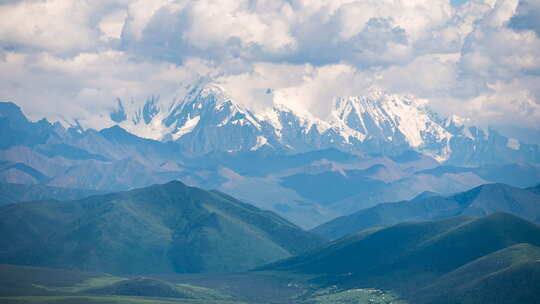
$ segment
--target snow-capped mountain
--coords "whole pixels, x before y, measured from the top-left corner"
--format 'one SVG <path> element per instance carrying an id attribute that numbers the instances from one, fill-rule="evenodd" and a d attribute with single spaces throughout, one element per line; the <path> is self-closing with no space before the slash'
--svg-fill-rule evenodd
<path id="1" fill-rule="evenodd" d="M 495 161 L 503 155 L 519 161 L 535 159 L 540 154 L 536 145 L 525 145 L 514 139 L 509 139 L 490 129 L 486 130 L 466 125 L 457 117 L 442 119 L 427 106 L 427 101 L 410 97 L 388 94 L 374 89 L 364 96 L 337 97 L 327 119 L 323 120 L 308 113 L 295 110 L 283 104 L 278 104 L 256 113 L 231 99 L 220 86 L 212 84 L 205 84 L 190 88 L 182 99 L 168 103 L 162 102 L 157 98 L 151 98 L 141 108 L 129 109 L 119 100 L 117 108 L 109 117 L 127 131 L 139 136 L 164 141 L 175 141 L 188 153 L 199 155 L 215 151 L 230 152 L 270 149 L 281 152 L 297 153 L 328 148 L 337 148 L 348 152 L 395 155 L 411 149 L 421 152 L 443 162 L 466 163 L 470 161 L 483 161 L 488 153 L 489 161 Z"/>
<path id="2" fill-rule="evenodd" d="M 279 104 L 256 114 L 227 98 L 218 87 L 190 91 L 182 100 L 167 104 L 153 97 L 141 108 L 120 102 L 110 117 L 121 125 L 98 130 L 73 127 L 65 129 L 63 125 L 42 120 L 35 122 L 28 120 L 17 104 L 0 102 L 0 182 L 43 185 L 68 188 L 103 190 L 125 190 L 178 179 L 189 184 L 230 193 L 263 208 L 273 210 L 309 227 L 345 212 L 352 212 L 380 202 L 409 199 L 425 191 L 448 193 L 460 191 L 489 182 L 503 182 L 523 187 L 537 184 L 540 176 L 538 147 L 503 137 L 493 130 L 468 127 L 456 116 L 441 120 L 427 109 L 423 101 L 404 99 L 384 94 L 338 99 L 325 121 Z M 431 158 L 410 149 L 449 158 L 442 166 Z M 243 153 L 210 153 L 202 156 L 203 151 L 239 151 Z M 142 138 L 129 132 L 158 138 L 162 141 Z M 340 151 L 334 147 L 361 153 L 357 155 Z M 310 152 L 294 154 L 302 149 Z M 361 152 L 370 152 L 376 155 L 366 155 Z M 335 148 L 310 151 L 326 147 Z"/>

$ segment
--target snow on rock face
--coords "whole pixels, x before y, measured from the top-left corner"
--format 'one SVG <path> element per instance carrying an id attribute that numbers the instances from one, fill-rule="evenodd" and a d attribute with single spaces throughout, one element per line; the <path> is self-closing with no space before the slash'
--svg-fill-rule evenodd
<path id="1" fill-rule="evenodd" d="M 155 97 L 150 97 L 143 106 L 139 108 L 133 103 L 126 103 L 119 99 L 118 100 L 118 109 L 110 114 L 111 119 L 127 131 L 140 137 L 158 140 L 163 140 L 172 131 L 162 123 L 162 121 L 166 114 L 163 110 L 163 104 L 159 103 L 159 98 Z"/>
<path id="2" fill-rule="evenodd" d="M 337 99 L 335 105 L 335 109 L 333 113 L 335 121 L 340 121 L 351 130 L 357 131 L 356 135 L 361 134 L 360 140 L 364 140 L 369 137 L 377 137 L 389 141 L 393 141 L 401 139 L 413 148 L 421 148 L 431 143 L 432 141 L 437 142 L 449 139 L 452 135 L 435 121 L 436 120 L 432 113 L 425 107 L 426 101 L 400 97 L 395 95 L 386 95 L 381 92 L 376 92 L 366 96 L 355 96 Z"/>
<path id="3" fill-rule="evenodd" d="M 250 148 L 251 151 L 255 151 L 257 150 L 268 143 L 268 141 L 265 137 L 261 136 L 257 136 L 257 141 L 256 145 Z"/>
<path id="4" fill-rule="evenodd" d="M 520 144 L 519 140 L 518 140 L 514 138 L 508 138 L 507 143 L 507 147 L 508 147 L 513 150 L 519 150 L 520 148 Z"/>
<path id="5" fill-rule="evenodd" d="M 164 141 L 175 141 L 186 151 L 195 154 L 203 154 L 214 151 L 243 151 L 256 150 L 266 146 L 278 151 L 296 153 L 328 148 L 336 148 L 351 152 L 398 154 L 410 148 L 421 152 L 441 162 L 449 160 L 455 163 L 462 163 L 470 159 L 479 159 L 494 143 L 512 153 L 521 149 L 519 141 L 511 139 L 491 140 L 499 136 L 490 131 L 468 126 L 465 119 L 453 116 L 443 120 L 428 108 L 427 101 L 404 96 L 387 94 L 381 91 L 372 91 L 363 96 L 336 97 L 331 114 L 324 120 L 317 118 L 307 112 L 292 109 L 283 104 L 277 104 L 257 114 L 230 99 L 221 87 L 209 83 L 189 88 L 183 99 L 165 103 L 156 98 L 150 98 L 142 108 L 135 108 L 118 101 L 118 109 L 110 114 L 111 119 L 128 131 L 138 136 Z"/>
<path id="6" fill-rule="evenodd" d="M 173 139 L 176 140 L 180 138 L 184 135 L 190 133 L 196 127 L 200 120 L 200 116 L 196 116 L 192 118 L 191 119 L 188 115 L 188 119 L 184 124 L 184 125 L 177 130 L 174 134 L 172 134 Z"/>

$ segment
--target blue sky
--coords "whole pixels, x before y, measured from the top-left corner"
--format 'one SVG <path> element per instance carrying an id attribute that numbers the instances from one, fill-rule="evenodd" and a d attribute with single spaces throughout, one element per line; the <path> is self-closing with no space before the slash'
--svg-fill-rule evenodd
<path id="1" fill-rule="evenodd" d="M 451 0 L 451 4 L 454 6 L 458 6 L 463 4 L 467 2 L 469 0 Z"/>
<path id="2" fill-rule="evenodd" d="M 335 97 L 346 95 L 361 95 L 374 86 L 390 93 L 411 95 L 429 100 L 431 107 L 443 115 L 453 114 L 469 119 L 473 124 L 497 126 L 513 136 L 535 141 L 540 137 L 540 1 L 524 0 L 477 0 L 449 2 L 445 0 L 203 0 L 107 1 L 43 0 L 11 1 L 0 1 L 0 99 L 18 102 L 33 119 L 46 116 L 52 119 L 79 120 L 89 128 L 108 124 L 106 112 L 114 108 L 116 97 L 139 103 L 154 94 L 166 99 L 178 98 L 182 88 L 203 78 L 219 83 L 237 101 L 255 109 L 265 108 L 281 96 L 290 104 L 323 117 Z M 276 94 L 264 94 L 269 88 Z"/>

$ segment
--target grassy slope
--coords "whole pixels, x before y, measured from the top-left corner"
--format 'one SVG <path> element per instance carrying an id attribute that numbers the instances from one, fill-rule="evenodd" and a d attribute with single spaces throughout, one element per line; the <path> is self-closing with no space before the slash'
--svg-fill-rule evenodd
<path id="1" fill-rule="evenodd" d="M 353 214 L 346 216 L 342 216 L 312 229 L 312 231 L 316 233 L 335 240 L 348 234 L 363 230 L 375 226 L 385 226 L 394 225 L 406 221 L 418 221 L 457 215 L 459 208 L 458 203 L 443 197 L 431 197 L 422 199 L 392 203 L 384 203 L 367 209 L 361 210 Z"/>
<path id="2" fill-rule="evenodd" d="M 37 286 L 48 286 L 52 288 L 60 288 L 68 286 L 74 286 L 99 278 L 105 277 L 105 274 L 93 273 L 88 273 L 77 271 L 71 271 L 67 270 L 25 266 L 11 265 L 0 264 L 0 296 L 43 295 L 52 295 L 57 293 Z"/>
<path id="3" fill-rule="evenodd" d="M 457 217 L 436 221 L 417 223 L 407 223 L 354 235 L 338 240 L 323 248 L 303 255 L 267 266 L 267 269 L 317 274 L 321 276 L 316 282 L 326 284 L 338 283 L 346 287 L 385 288 L 405 292 L 421 287 L 439 277 L 481 257 L 519 243 L 528 243 L 540 247 L 540 228 L 536 225 L 508 214 L 497 213 L 483 218 Z"/>
<path id="4" fill-rule="evenodd" d="M 317 250 L 265 267 L 266 269 L 289 270 L 305 273 L 333 274 L 337 275 L 354 272 L 364 272 L 368 269 L 394 261 L 405 253 L 415 248 L 421 243 L 453 227 L 458 226 L 466 222 L 471 221 L 471 217 L 456 217 L 432 222 L 416 223 L 405 223 L 386 228 L 369 230 L 345 237 Z"/>
<path id="5" fill-rule="evenodd" d="M 75 271 L 35 267 L 8 265 L 0 265 L 0 303 L 170 303 L 234 303 L 232 295 L 212 289 L 193 285 L 168 282 L 154 278 L 140 277 L 129 278 L 123 277 L 117 277 L 100 273 L 87 273 Z"/>
<path id="6" fill-rule="evenodd" d="M 452 303 L 458 301 L 462 303 L 538 303 L 540 299 L 540 293 L 537 292 L 540 285 L 540 248 L 527 244 L 518 244 L 480 258 L 461 267 L 441 277 L 431 284 L 417 291 L 412 297 L 415 303 Z"/>
<path id="7" fill-rule="evenodd" d="M 25 296 L 19 297 L 0 297 L 3 304 L 242 304 L 243 302 L 232 301 L 212 300 L 174 299 L 156 298 L 133 297 L 117 296 L 41 296 L 37 297 Z"/>
<path id="8" fill-rule="evenodd" d="M 446 197 L 441 196 L 421 197 L 408 201 L 380 204 L 374 207 L 362 210 L 350 215 L 340 217 L 314 228 L 312 231 L 331 239 L 335 239 L 351 233 L 375 226 L 387 226 L 406 221 L 422 221 L 464 214 L 467 215 L 482 216 L 497 212 L 506 212 L 534 221 L 540 218 L 540 195 L 532 188 L 522 189 L 502 184 L 486 184 L 458 194 Z"/>
<path id="9" fill-rule="evenodd" d="M 178 182 L 171 183 L 125 192 L 96 196 L 77 201 L 63 202 L 56 201 L 24 203 L 0 207 L 0 232 L 4 237 L 0 241 L 0 262 L 14 264 L 39 265 L 90 271 L 105 271 L 113 273 L 219 272 L 244 270 L 316 247 L 323 242 L 322 238 L 306 232 L 274 214 L 240 202 L 221 193 L 204 191 L 200 189 L 188 187 Z"/>
<path id="10" fill-rule="evenodd" d="M 253 303 L 375 303 L 379 304 L 398 303 L 436 304 L 465 303 L 469 304 L 494 303 L 538 303 L 537 287 L 540 282 L 540 228 L 536 225 L 511 215 L 498 213 L 481 218 L 463 216 L 422 223 L 407 223 L 385 228 L 376 228 L 346 237 L 303 255 L 262 267 L 273 271 L 230 274 L 175 274 L 138 278 L 120 278 L 97 274 L 91 275 L 75 272 L 58 272 L 63 279 L 57 279 L 54 287 L 48 285 L 46 271 L 39 275 L 33 275 L 32 268 L 22 268 L 19 278 L 28 281 L 25 286 L 14 288 L 20 293 L 2 294 L 7 296 L 30 295 L 42 295 L 20 303 L 54 302 L 60 298 L 47 298 L 42 296 L 63 296 L 62 300 L 83 303 L 116 303 L 135 303 L 148 300 L 150 295 L 156 303 L 166 303 L 171 300 L 178 301 L 178 297 L 189 298 L 178 303 L 219 303 L 232 300 L 227 294 L 233 295 L 235 300 Z M 20 266 L 3 266 L 0 270 L 8 269 Z M 50 292 L 40 294 L 38 290 Z"/>

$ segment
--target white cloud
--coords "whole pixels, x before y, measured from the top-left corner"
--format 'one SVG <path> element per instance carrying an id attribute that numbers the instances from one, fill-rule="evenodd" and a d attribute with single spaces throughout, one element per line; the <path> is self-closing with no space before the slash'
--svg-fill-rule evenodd
<path id="1" fill-rule="evenodd" d="M 74 1 L 53 0 L 49 1 L 24 1 L 0 5 L 0 39 L 4 46 L 17 46 L 30 47 L 52 51 L 74 51 L 87 49 L 93 46 L 95 42 L 96 34 L 92 28 L 88 26 L 88 22 L 90 7 L 89 3 L 85 1 Z"/>
<path id="2" fill-rule="evenodd" d="M 63 0 L 1 1 L 0 8 L 0 87 L 3 99 L 14 100 L 36 117 L 61 113 L 85 120 L 94 125 L 103 124 L 106 119 L 95 118 L 95 113 L 114 106 L 115 97 L 138 102 L 151 95 L 161 95 L 163 99 L 175 97 L 181 85 L 202 77 L 213 79 L 226 88 L 231 95 L 252 108 L 264 108 L 278 101 L 323 117 L 326 113 L 334 96 L 362 94 L 369 87 L 376 86 L 394 93 L 411 94 L 430 99 L 435 108 L 445 114 L 455 113 L 467 116 L 478 123 L 540 130 L 538 111 L 540 92 L 540 5 L 534 0 L 470 0 L 456 7 L 447 0 L 171 0 L 145 1 L 111 0 L 87 1 Z"/>
<path id="3" fill-rule="evenodd" d="M 128 15 L 126 10 L 119 9 L 108 14 L 102 18 L 98 25 L 99 29 L 101 30 L 101 34 L 100 39 L 104 41 L 108 41 L 114 39 L 120 39 L 122 34 L 123 29 L 126 19 Z"/>
<path id="4" fill-rule="evenodd" d="M 290 35 L 288 24 L 282 18 L 278 18 L 272 10 L 281 11 L 282 7 L 273 7 L 269 4 L 251 7 L 248 1 L 223 0 L 219 1 L 199 1 L 193 2 L 189 7 L 189 15 L 191 23 L 183 36 L 191 45 L 202 49 L 225 46 L 233 38 L 237 38 L 243 45 L 248 46 L 253 44 L 258 46 L 271 53 L 277 52 L 278 53 L 285 49 L 294 47 L 295 42 L 294 38 Z"/>
<path id="5" fill-rule="evenodd" d="M 515 80 L 509 83 L 503 82 L 499 82 L 489 85 L 490 92 L 478 96 L 474 98 L 469 102 L 465 104 L 466 107 L 464 112 L 480 118 L 484 124 L 488 124 L 494 121 L 505 124 L 512 124 L 518 117 L 520 121 L 520 125 L 533 127 L 538 125 L 540 118 L 540 107 L 535 98 L 527 88 L 524 88 L 520 82 Z"/>
<path id="6" fill-rule="evenodd" d="M 122 52 L 110 50 L 96 53 L 81 53 L 73 57 L 63 58 L 46 53 L 22 54 L 11 52 L 6 53 L 4 59 L 0 61 L 0 78 L 7 80 L 0 82 L 0 92 L 10 92 L 0 97 L 4 100 L 11 100 L 22 106 L 29 115 L 35 119 L 45 116 L 55 120 L 66 120 L 71 123 L 77 118 L 84 125 L 100 129 L 111 124 L 106 121 L 107 110 L 112 110 L 117 97 L 141 104 L 151 95 L 160 95 L 167 100 L 175 98 L 182 82 L 192 84 L 199 76 L 198 71 L 211 70 L 205 62 L 198 60 L 187 61 L 185 65 L 179 66 L 166 62 L 158 63 L 139 61 Z"/>

